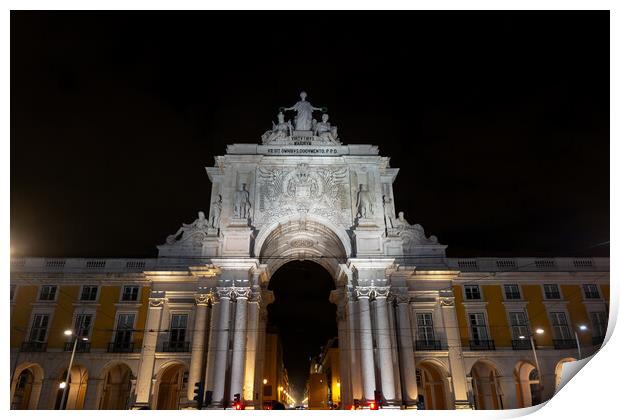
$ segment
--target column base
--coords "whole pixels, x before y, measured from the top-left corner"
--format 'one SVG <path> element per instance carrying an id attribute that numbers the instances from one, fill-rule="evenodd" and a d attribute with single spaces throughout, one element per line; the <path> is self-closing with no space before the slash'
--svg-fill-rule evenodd
<path id="1" fill-rule="evenodd" d="M 455 410 L 472 410 L 473 408 L 469 402 L 470 401 L 455 401 L 454 405 Z"/>

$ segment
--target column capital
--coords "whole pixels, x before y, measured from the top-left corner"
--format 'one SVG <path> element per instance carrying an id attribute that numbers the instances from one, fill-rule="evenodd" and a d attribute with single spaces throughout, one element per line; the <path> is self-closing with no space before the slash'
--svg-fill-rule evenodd
<path id="1" fill-rule="evenodd" d="M 393 294 L 394 298 L 397 305 L 408 305 L 410 302 L 410 298 L 408 295 L 404 294 Z"/>
<path id="2" fill-rule="evenodd" d="M 231 300 L 233 292 L 233 287 L 216 287 L 215 293 L 214 294 L 214 298 L 218 300 L 227 299 Z"/>
<path id="3" fill-rule="evenodd" d="M 390 286 L 374 286 L 374 297 L 377 299 L 381 298 L 385 299 L 389 297 L 390 295 Z"/>
<path id="4" fill-rule="evenodd" d="M 207 293 L 198 293 L 194 295 L 196 305 L 199 306 L 207 306 L 212 302 L 214 298 L 213 293 L 209 292 Z"/>
<path id="5" fill-rule="evenodd" d="M 373 292 L 372 287 L 361 287 L 359 286 L 354 288 L 355 295 L 357 299 L 370 299 L 372 296 Z"/>
<path id="6" fill-rule="evenodd" d="M 391 296 L 390 293 L 390 286 L 358 286 L 354 288 L 355 296 L 359 299 L 363 298 L 374 299 L 385 299 Z"/>
<path id="7" fill-rule="evenodd" d="M 166 298 L 149 298 L 149 308 L 160 308 L 164 306 L 168 299 Z"/>

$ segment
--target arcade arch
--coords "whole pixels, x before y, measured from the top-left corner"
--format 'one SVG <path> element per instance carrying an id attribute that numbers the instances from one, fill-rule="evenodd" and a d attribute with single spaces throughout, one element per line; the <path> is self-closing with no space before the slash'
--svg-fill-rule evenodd
<path id="1" fill-rule="evenodd" d="M 479 360 L 471 367 L 472 386 L 474 394 L 475 405 L 476 409 L 488 410 L 490 409 L 497 410 L 502 409 L 502 405 L 501 397 L 502 393 L 499 382 L 500 374 L 497 368 L 490 362 L 486 360 Z"/>
<path id="2" fill-rule="evenodd" d="M 62 401 L 63 390 L 59 385 L 66 380 L 67 370 L 64 370 L 61 375 L 57 378 L 56 397 L 54 407 L 55 409 L 80 410 L 84 408 L 84 404 L 89 374 L 86 368 L 80 365 L 73 365 L 68 382 L 65 386 L 67 387 L 65 400 L 63 404 Z"/>
<path id="3" fill-rule="evenodd" d="M 181 396 L 183 395 L 183 377 L 187 367 L 181 362 L 173 362 L 162 367 L 157 375 L 156 392 L 153 399 L 156 401 L 156 409 L 161 410 L 174 410 L 179 409 Z"/>
<path id="4" fill-rule="evenodd" d="M 11 387 L 11 409 L 17 410 L 36 409 L 39 401 L 43 377 L 43 369 L 38 364 L 32 363 L 26 363 L 17 367 Z"/>
<path id="5" fill-rule="evenodd" d="M 542 401 L 540 382 L 540 378 L 536 367 L 531 363 L 527 361 L 521 361 L 516 365 L 514 373 L 515 379 L 517 386 L 517 397 L 520 407 L 528 407 L 540 404 Z"/>
<path id="6" fill-rule="evenodd" d="M 570 357 L 562 359 L 556 364 L 556 365 L 554 373 L 555 381 L 555 386 L 554 393 L 556 393 L 559 389 L 560 384 L 562 375 L 563 373 L 564 364 L 568 362 L 573 362 L 577 360 L 577 359 Z"/>
<path id="7" fill-rule="evenodd" d="M 101 397 L 99 404 L 99 409 L 110 410 L 120 410 L 129 408 L 132 372 L 130 368 L 124 363 L 116 363 L 106 369 L 102 375 L 104 379 Z"/>
<path id="8" fill-rule="evenodd" d="M 418 363 L 416 371 L 416 379 L 418 391 L 418 398 L 423 397 L 425 409 L 432 410 L 443 410 L 452 408 L 449 395 L 449 386 L 447 380 L 447 376 L 444 370 L 439 364 L 429 360 Z"/>

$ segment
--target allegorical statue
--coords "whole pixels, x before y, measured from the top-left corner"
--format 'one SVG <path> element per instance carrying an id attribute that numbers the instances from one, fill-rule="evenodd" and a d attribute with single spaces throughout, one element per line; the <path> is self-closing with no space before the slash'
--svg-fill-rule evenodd
<path id="1" fill-rule="evenodd" d="M 403 237 L 404 245 L 408 246 L 412 244 L 435 244 L 439 242 L 436 236 L 432 235 L 428 238 L 426 237 L 424 229 L 420 224 L 411 225 L 404 217 L 404 212 L 398 212 L 398 218 L 394 222 L 394 227 L 398 229 L 401 233 L 400 235 Z"/>
<path id="2" fill-rule="evenodd" d="M 322 114 L 322 121 L 316 124 L 314 128 L 314 134 L 319 137 L 331 141 L 336 141 L 337 137 L 337 127 L 335 126 L 332 127 L 330 123 L 328 122 L 329 118 L 329 114 Z"/>
<path id="3" fill-rule="evenodd" d="M 183 233 L 183 238 L 187 234 L 195 231 L 199 231 L 206 232 L 209 225 L 209 223 L 205 216 L 204 212 L 200 211 L 198 213 L 198 217 L 195 221 L 190 224 L 182 224 L 182 225 L 175 234 L 169 235 L 166 240 L 167 244 L 172 244 L 176 242 L 180 234 Z"/>
<path id="4" fill-rule="evenodd" d="M 374 215 L 374 211 L 373 207 L 372 200 L 370 193 L 366 188 L 365 184 L 360 184 L 356 202 L 357 210 L 357 217 L 361 219 L 370 217 L 370 216 Z"/>
<path id="5" fill-rule="evenodd" d="M 217 199 L 212 203 L 210 227 L 217 229 L 220 227 L 220 222 L 222 207 L 222 199 L 221 195 L 218 194 Z"/>
<path id="6" fill-rule="evenodd" d="M 251 206 L 249 198 L 249 193 L 246 189 L 246 185 L 247 184 L 243 183 L 241 189 L 235 192 L 234 199 L 234 218 L 240 218 L 245 219 L 249 217 Z"/>
<path id="7" fill-rule="evenodd" d="M 312 111 L 321 111 L 323 108 L 316 108 L 312 106 L 309 102 L 305 100 L 307 96 L 306 92 L 302 91 L 300 95 L 301 100 L 296 103 L 296 104 L 289 108 L 284 108 L 284 111 L 293 110 L 297 112 L 297 114 L 294 120 L 295 122 L 295 130 L 303 130 L 310 131 L 312 128 Z"/>
<path id="8" fill-rule="evenodd" d="M 278 124 L 272 123 L 272 130 L 266 132 L 262 137 L 263 143 L 267 144 L 275 141 L 289 137 L 292 133 L 292 125 L 290 121 L 285 121 L 285 116 L 281 111 L 277 116 L 278 120 Z"/>
<path id="9" fill-rule="evenodd" d="M 392 202 L 391 198 L 387 195 L 383 195 L 382 200 L 383 200 L 384 216 L 385 226 L 386 224 L 386 229 L 391 229 L 395 227 L 394 224 L 394 220 L 395 218 L 393 213 L 392 206 L 391 207 Z"/>

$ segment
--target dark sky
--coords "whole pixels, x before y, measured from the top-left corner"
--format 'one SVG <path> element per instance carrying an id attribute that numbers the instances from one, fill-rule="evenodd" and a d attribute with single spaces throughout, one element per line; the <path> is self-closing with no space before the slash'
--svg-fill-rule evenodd
<path id="1" fill-rule="evenodd" d="M 326 106 L 344 143 L 374 143 L 401 171 L 395 184 L 396 209 L 448 245 L 448 256 L 529 256 L 608 255 L 609 247 L 594 245 L 609 241 L 609 12 L 472 12 L 11 12 L 11 244 L 16 254 L 34 256 L 113 257 L 156 256 L 156 245 L 209 206 L 210 186 L 204 168 L 232 142 L 258 142 L 281 106 L 292 106 L 303 88 L 314 106 Z M 326 313 L 334 323 L 333 308 L 326 299 L 333 284 L 315 269 L 314 291 L 291 288 L 287 280 L 301 277 L 295 264 L 288 271 L 276 272 L 273 289 L 291 305 L 277 310 L 285 341 L 288 357 L 303 360 L 305 353 L 315 354 L 336 325 L 327 325 L 306 334 L 308 326 L 320 322 Z M 297 330 L 285 321 L 303 325 L 304 346 L 290 347 Z M 296 311 L 311 304 L 315 309 L 313 319 L 298 319 Z M 289 368 L 296 373 L 306 367 L 289 359 Z"/>
<path id="2" fill-rule="evenodd" d="M 609 12 L 469 12 L 11 12 L 11 243 L 17 254 L 36 256 L 155 256 L 157 246 L 183 222 L 191 222 L 199 209 L 208 210 L 210 187 L 204 168 L 232 142 L 259 142 L 261 133 L 270 128 L 279 107 L 292 105 L 303 88 L 315 106 L 326 106 L 345 143 L 373 142 L 401 171 L 395 184 L 396 204 L 411 222 L 420 223 L 446 245 L 450 256 L 608 255 L 608 247 L 589 247 L 609 239 Z"/>

